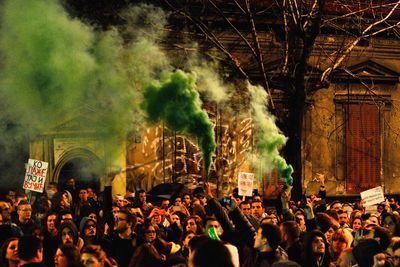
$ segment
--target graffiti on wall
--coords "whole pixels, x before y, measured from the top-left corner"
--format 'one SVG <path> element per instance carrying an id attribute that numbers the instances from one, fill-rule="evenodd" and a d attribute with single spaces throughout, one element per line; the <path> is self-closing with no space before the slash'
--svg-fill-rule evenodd
<path id="1" fill-rule="evenodd" d="M 149 189 L 157 184 L 174 181 L 184 183 L 189 187 L 195 187 L 204 175 L 203 160 L 201 151 L 198 146 L 196 140 L 190 137 L 176 134 L 160 126 L 146 129 L 140 140 L 134 140 L 128 148 L 127 162 L 129 166 L 133 166 L 132 170 L 127 173 L 128 183 L 128 189 L 135 189 L 140 188 Z M 237 185 L 237 175 L 239 171 L 249 171 L 249 166 L 246 160 L 246 154 L 252 147 L 252 122 L 250 118 L 235 121 L 217 124 L 215 131 L 217 143 L 217 148 L 214 154 L 209 174 L 211 182 L 219 186 L 221 191 L 228 191 Z"/>

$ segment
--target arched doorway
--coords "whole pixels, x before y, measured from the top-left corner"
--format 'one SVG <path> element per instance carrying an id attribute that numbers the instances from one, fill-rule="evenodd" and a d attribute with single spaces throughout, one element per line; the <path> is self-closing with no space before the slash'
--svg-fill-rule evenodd
<path id="1" fill-rule="evenodd" d="M 89 186 L 96 189 L 99 189 L 100 183 L 101 164 L 101 160 L 95 155 L 91 152 L 87 150 L 83 149 L 76 149 L 67 153 L 66 153 L 57 165 L 54 175 L 54 180 L 58 182 L 59 187 L 63 187 L 69 178 L 74 178 L 78 185 L 82 185 Z"/>

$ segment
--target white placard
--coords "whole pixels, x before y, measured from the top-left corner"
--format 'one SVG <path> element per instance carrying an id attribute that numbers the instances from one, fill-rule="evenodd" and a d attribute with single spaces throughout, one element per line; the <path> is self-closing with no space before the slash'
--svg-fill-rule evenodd
<path id="1" fill-rule="evenodd" d="M 39 192 L 43 192 L 44 187 L 47 173 L 48 165 L 48 163 L 39 160 L 29 159 L 28 163 L 26 166 L 26 172 L 24 181 L 23 185 L 23 189 Z"/>
<path id="2" fill-rule="evenodd" d="M 251 173 L 239 172 L 238 177 L 238 194 L 241 196 L 252 196 L 253 186 L 254 177 L 254 173 Z"/>
<path id="3" fill-rule="evenodd" d="M 361 198 L 364 202 L 364 205 L 365 207 L 374 205 L 385 201 L 384 196 L 383 188 L 380 186 L 362 192 L 360 193 L 361 197 Z"/>

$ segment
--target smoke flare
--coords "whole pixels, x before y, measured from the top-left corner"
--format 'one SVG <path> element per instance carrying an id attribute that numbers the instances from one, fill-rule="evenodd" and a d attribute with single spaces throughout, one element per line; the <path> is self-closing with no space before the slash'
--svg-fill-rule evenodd
<path id="1" fill-rule="evenodd" d="M 254 86 L 248 83 L 248 87 L 251 97 L 251 103 L 253 119 L 255 131 L 254 135 L 255 145 L 255 150 L 251 157 L 251 161 L 254 168 L 259 169 L 260 163 L 263 165 L 262 174 L 266 174 L 270 172 L 275 168 L 278 170 L 281 177 L 287 185 L 292 185 L 293 181 L 291 175 L 293 172 L 292 166 L 287 164 L 284 158 L 280 156 L 279 149 L 286 143 L 287 139 L 280 131 L 275 124 L 275 119 L 266 109 L 268 102 L 268 96 L 265 90 L 259 86 Z"/>
<path id="2" fill-rule="evenodd" d="M 187 74 L 180 70 L 177 70 L 160 83 L 154 83 L 147 87 L 144 92 L 144 108 L 148 114 L 149 120 L 153 122 L 164 121 L 170 129 L 191 135 L 196 136 L 200 145 L 203 154 L 206 177 L 208 180 L 208 173 L 211 165 L 212 153 L 216 147 L 214 136 L 213 126 L 206 112 L 201 109 L 201 101 L 198 93 L 195 88 L 196 75 L 192 74 Z"/>

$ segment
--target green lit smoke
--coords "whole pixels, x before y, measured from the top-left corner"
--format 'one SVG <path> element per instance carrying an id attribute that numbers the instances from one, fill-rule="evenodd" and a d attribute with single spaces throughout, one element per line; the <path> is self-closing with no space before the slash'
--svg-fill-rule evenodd
<path id="1" fill-rule="evenodd" d="M 250 156 L 253 167 L 261 174 L 268 174 L 275 168 L 278 170 L 281 177 L 287 185 L 292 185 L 293 181 L 291 175 L 293 172 L 292 166 L 287 164 L 284 158 L 280 156 L 279 149 L 286 143 L 287 139 L 278 129 L 275 123 L 275 118 L 267 112 L 268 96 L 264 89 L 261 87 L 248 84 L 248 89 L 251 95 L 251 100 L 252 114 L 255 132 L 254 134 L 255 150 Z"/>
<path id="2" fill-rule="evenodd" d="M 134 65 L 124 56 L 126 52 L 119 35 L 114 31 L 103 33 L 97 33 L 90 27 L 77 20 L 70 18 L 57 0 L 10 0 L 3 2 L 0 18 L 0 54 L 2 59 L 0 75 L 0 105 L 2 117 L 7 119 L 14 130 L 18 128 L 12 140 L 1 139 L 1 143 L 12 145 L 28 137 L 33 138 L 39 133 L 50 129 L 66 121 L 74 115 L 83 115 L 80 122 L 83 128 L 89 127 L 96 131 L 97 137 L 104 141 L 105 147 L 110 155 L 115 144 L 126 138 L 126 133 L 133 131 L 131 127 L 138 124 L 132 123 L 133 118 L 140 116 L 134 110 L 139 106 L 135 101 L 140 101 L 134 95 L 130 75 L 126 70 L 127 63 Z M 2 131 L 1 138 L 11 135 Z M 11 127 L 0 127 L 5 131 Z"/>
<path id="3" fill-rule="evenodd" d="M 144 96 L 144 108 L 148 115 L 149 120 L 153 122 L 164 121 L 170 129 L 197 137 L 199 143 L 203 153 L 206 177 L 207 179 L 212 157 L 212 153 L 216 147 L 214 136 L 213 125 L 209 119 L 207 113 L 201 109 L 201 101 L 198 93 L 195 88 L 196 75 L 184 73 L 183 71 L 177 70 L 160 83 L 153 83 L 145 89 Z"/>

